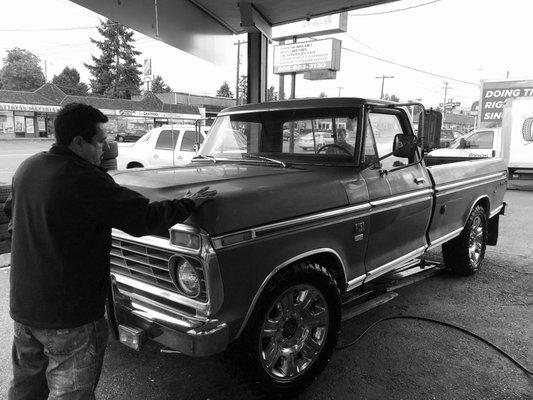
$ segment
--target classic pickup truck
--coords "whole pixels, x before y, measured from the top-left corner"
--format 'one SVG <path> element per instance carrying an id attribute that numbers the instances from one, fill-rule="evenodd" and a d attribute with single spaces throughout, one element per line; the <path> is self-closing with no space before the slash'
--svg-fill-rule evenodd
<path id="1" fill-rule="evenodd" d="M 283 101 L 233 107 L 221 112 L 196 157 L 189 166 L 118 171 L 113 179 L 155 200 L 182 197 L 187 191 L 207 186 L 218 191 L 216 199 L 205 204 L 184 223 L 173 226 L 167 237 L 133 237 L 114 229 L 111 255 L 112 293 L 109 310 L 121 342 L 138 350 L 147 338 L 189 356 L 206 356 L 224 352 L 222 358 L 242 380 L 271 394 L 291 394 L 311 383 L 326 365 L 336 345 L 341 322 L 343 301 L 363 291 L 375 279 L 405 266 L 441 244 L 444 261 L 449 268 L 461 275 L 473 274 L 481 267 L 487 245 L 497 244 L 499 214 L 504 212 L 507 171 L 502 159 L 483 159 L 426 167 L 420 144 L 427 140 L 426 132 L 440 132 L 440 124 L 426 123 L 416 136 L 406 109 L 390 102 L 351 98 L 329 98 Z M 283 132 L 297 131 L 331 133 L 332 142 L 305 150 L 295 144 L 294 136 L 283 141 Z M 341 128 L 347 132 L 344 142 L 335 133 Z"/>

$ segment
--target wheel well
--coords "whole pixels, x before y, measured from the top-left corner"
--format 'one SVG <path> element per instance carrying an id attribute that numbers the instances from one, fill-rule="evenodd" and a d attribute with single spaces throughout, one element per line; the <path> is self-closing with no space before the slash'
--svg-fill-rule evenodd
<path id="1" fill-rule="evenodd" d="M 304 259 L 315 262 L 321 265 L 329 271 L 335 279 L 340 290 L 342 291 L 346 288 L 346 284 L 344 271 L 341 263 L 339 259 L 332 253 L 326 252 L 328 253 L 321 253 L 315 254 Z"/>
<path id="2" fill-rule="evenodd" d="M 141 163 L 137 162 L 131 162 L 129 163 L 128 163 L 126 168 L 128 169 L 133 168 L 141 168 L 144 166 Z"/>
<path id="3" fill-rule="evenodd" d="M 490 202 L 488 198 L 486 197 L 484 197 L 480 199 L 474 204 L 474 207 L 479 204 L 480 205 L 484 208 L 486 215 L 487 213 L 487 219 L 490 214 Z"/>

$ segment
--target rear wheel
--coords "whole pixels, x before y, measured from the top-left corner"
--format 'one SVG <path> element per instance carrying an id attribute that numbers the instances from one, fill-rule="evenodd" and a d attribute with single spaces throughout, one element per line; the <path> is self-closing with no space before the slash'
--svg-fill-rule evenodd
<path id="1" fill-rule="evenodd" d="M 478 271 L 482 263 L 484 258 L 487 240 L 487 216 L 483 207 L 477 204 L 472 211 L 463 230 L 459 236 L 443 244 L 442 248 L 444 263 L 455 272 L 461 275 L 472 275 Z"/>
<path id="2" fill-rule="evenodd" d="M 337 341 L 341 318 L 341 307 L 339 291 L 331 274 L 322 266 L 307 261 L 287 268 L 272 279 L 261 296 L 246 328 L 237 342 L 233 343 L 223 357 L 233 377 L 253 390 L 265 393 L 271 396 L 289 396 L 301 391 L 316 379 L 328 363 Z"/>

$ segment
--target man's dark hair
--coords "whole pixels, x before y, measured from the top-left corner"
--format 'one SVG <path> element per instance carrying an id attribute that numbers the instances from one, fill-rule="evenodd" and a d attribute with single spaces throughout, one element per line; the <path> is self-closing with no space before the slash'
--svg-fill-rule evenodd
<path id="1" fill-rule="evenodd" d="M 90 143 L 93 137 L 97 134 L 96 127 L 97 123 L 104 123 L 108 122 L 108 118 L 99 110 L 89 105 L 81 103 L 69 103 L 62 108 L 58 113 L 54 121 L 55 135 L 57 144 L 67 147 L 71 144 L 73 138 L 80 135 L 86 142 Z"/>

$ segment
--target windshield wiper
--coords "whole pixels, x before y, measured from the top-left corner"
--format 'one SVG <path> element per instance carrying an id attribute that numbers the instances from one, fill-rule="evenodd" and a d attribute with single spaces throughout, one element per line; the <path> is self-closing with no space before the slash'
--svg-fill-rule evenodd
<path id="1" fill-rule="evenodd" d="M 244 153 L 242 156 L 244 158 L 248 158 L 261 160 L 269 162 L 275 163 L 282 166 L 284 168 L 288 167 L 287 166 L 286 163 L 282 162 L 282 161 L 266 157 L 253 154 Z"/>
<path id="2" fill-rule="evenodd" d="M 217 163 L 215 162 L 217 161 L 215 157 L 211 155 L 198 155 L 194 157 L 193 156 L 193 160 L 198 159 L 208 159 L 213 161 L 213 163 Z"/>

